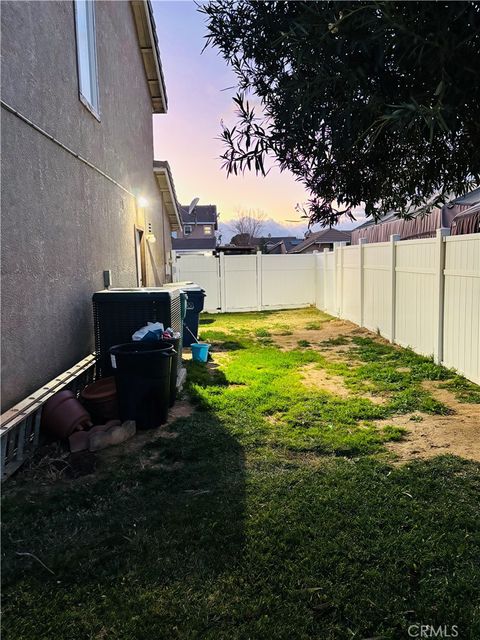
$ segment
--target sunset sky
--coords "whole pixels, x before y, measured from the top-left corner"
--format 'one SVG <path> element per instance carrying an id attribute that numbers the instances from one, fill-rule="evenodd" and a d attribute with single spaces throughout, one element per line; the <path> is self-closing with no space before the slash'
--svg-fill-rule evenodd
<path id="1" fill-rule="evenodd" d="M 305 202 L 309 196 L 291 174 L 273 169 L 266 178 L 256 177 L 254 173 L 238 177 L 227 177 L 219 158 L 224 145 L 217 139 L 221 131 L 221 119 L 231 125 L 235 119 L 232 97 L 234 93 L 235 78 L 225 61 L 211 47 L 202 52 L 206 30 L 203 16 L 192 1 L 161 1 L 153 2 L 154 11 L 169 102 L 168 114 L 154 117 L 155 158 L 168 160 L 171 166 L 179 200 L 183 204 L 188 203 L 195 197 L 200 197 L 200 204 L 216 203 L 223 222 L 234 217 L 238 209 L 262 209 L 268 217 L 281 222 L 299 218 L 294 209 L 296 202 Z"/>

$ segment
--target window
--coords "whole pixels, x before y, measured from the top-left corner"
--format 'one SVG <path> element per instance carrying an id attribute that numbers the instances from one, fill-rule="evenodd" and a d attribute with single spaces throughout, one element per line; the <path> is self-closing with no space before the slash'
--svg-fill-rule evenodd
<path id="1" fill-rule="evenodd" d="M 75 0 L 75 17 L 78 73 L 80 99 L 94 114 L 98 119 L 99 113 L 99 106 L 98 85 L 95 28 L 95 7 L 94 0 Z"/>
<path id="2" fill-rule="evenodd" d="M 205 225 L 203 228 L 204 235 L 212 235 L 212 227 L 209 225 Z"/>
<path id="3" fill-rule="evenodd" d="M 192 232 L 192 226 L 190 225 L 184 225 L 184 235 L 186 236 L 191 234 Z"/>

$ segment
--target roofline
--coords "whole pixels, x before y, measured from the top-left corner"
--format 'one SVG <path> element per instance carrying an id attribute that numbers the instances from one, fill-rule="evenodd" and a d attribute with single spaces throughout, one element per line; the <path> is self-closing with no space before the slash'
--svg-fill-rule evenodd
<path id="1" fill-rule="evenodd" d="M 202 224 L 215 225 L 215 222 L 211 221 L 197 221 L 193 222 L 193 221 L 191 222 L 183 222 L 184 225 L 194 226 L 197 224 Z"/>
<path id="2" fill-rule="evenodd" d="M 480 196 L 480 185 L 476 187 L 467 192 L 460 196 L 458 196 L 445 203 L 445 206 L 450 207 L 457 205 L 469 204 L 473 205 L 477 204 L 477 202 L 473 203 L 463 203 L 460 201 L 466 198 L 467 198 L 476 192 L 478 192 L 479 198 Z"/>
<path id="3" fill-rule="evenodd" d="M 285 246 L 285 250 L 286 248 L 285 243 L 283 239 L 282 239 L 268 248 L 268 252 L 270 252 L 278 247 L 283 244 Z"/>
<path id="4" fill-rule="evenodd" d="M 216 204 L 198 204 L 194 207 L 194 211 L 197 209 L 210 207 L 214 209 L 215 221 L 184 220 L 183 215 L 184 214 L 189 216 L 189 205 L 183 205 L 179 203 L 179 207 L 181 211 L 182 224 L 186 225 L 190 225 L 194 226 L 198 224 L 209 224 L 214 225 L 214 230 L 218 232 L 218 219 L 219 215 Z"/>
<path id="5" fill-rule="evenodd" d="M 176 195 L 173 179 L 169 165 L 166 163 L 161 166 L 155 166 L 154 163 L 153 171 L 159 188 L 162 194 L 166 191 L 170 193 L 171 202 L 165 204 L 170 223 L 171 231 L 182 230 L 182 223 L 179 211 L 179 207 Z M 162 176 L 166 184 L 166 188 L 161 182 Z"/>
<path id="6" fill-rule="evenodd" d="M 136 27 L 139 44 L 146 77 L 152 103 L 152 113 L 159 114 L 167 113 L 168 107 L 168 101 L 165 82 L 156 32 L 155 22 L 152 8 L 150 0 L 131 0 L 131 6 Z"/>
<path id="7" fill-rule="evenodd" d="M 476 213 L 476 212 L 480 211 L 480 202 L 479 202 L 472 205 L 468 208 L 463 210 L 457 214 L 456 215 L 453 219 L 452 222 L 458 217 L 465 215 L 468 215 L 472 213 Z"/>
<path id="8" fill-rule="evenodd" d="M 313 238 L 309 243 L 302 245 L 308 238 L 306 238 L 302 243 L 293 249 L 290 253 L 296 253 L 299 248 L 303 250 L 309 247 L 313 244 L 329 244 L 334 243 L 340 241 L 334 240 L 326 241 L 322 242 L 320 238 Z M 350 234 L 350 241 L 351 239 L 351 231 L 346 231 L 335 229 L 330 230 L 336 231 L 340 233 Z M 315 232 L 313 235 L 317 233 L 322 233 L 320 232 Z M 327 231 L 329 230 L 331 229 L 327 229 Z"/>
<path id="9" fill-rule="evenodd" d="M 255 251 L 257 247 L 252 246 L 242 245 L 241 246 L 235 245 L 219 245 L 218 244 L 217 249 L 229 249 L 248 250 Z"/>
<path id="10" fill-rule="evenodd" d="M 302 246 L 303 242 L 301 245 L 297 245 L 297 247 L 293 248 L 290 253 L 295 253 L 300 252 L 305 249 L 309 247 L 313 244 L 315 244 L 314 240 L 312 240 L 312 241 Z"/>

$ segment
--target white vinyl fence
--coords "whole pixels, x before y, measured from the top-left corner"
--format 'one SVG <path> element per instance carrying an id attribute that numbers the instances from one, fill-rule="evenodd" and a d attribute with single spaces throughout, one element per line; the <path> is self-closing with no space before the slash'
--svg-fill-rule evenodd
<path id="1" fill-rule="evenodd" d="M 211 312 L 233 312 L 282 309 L 305 307 L 316 303 L 315 286 L 315 258 L 314 254 L 300 255 L 238 255 L 205 256 L 200 254 L 184 255 L 178 256 L 173 251 L 174 281 L 194 281 L 206 290 L 205 310 Z"/>
<path id="2" fill-rule="evenodd" d="M 480 234 L 449 237 L 446 230 L 438 230 L 437 237 L 419 240 L 401 241 L 394 235 L 389 242 L 348 246 L 338 243 L 333 251 L 301 255 L 248 255 L 232 256 L 174 255 L 174 281 L 195 281 L 206 290 L 206 310 L 210 312 L 229 312 L 297 308 L 314 305 L 332 315 L 352 321 L 400 345 L 411 348 L 421 354 L 434 357 L 435 361 L 457 370 L 471 380 L 480 385 Z"/>
<path id="3" fill-rule="evenodd" d="M 480 385 L 480 234 L 447 237 L 445 230 L 439 230 L 435 238 L 401 241 L 393 235 L 390 242 L 349 246 L 336 246 L 335 251 L 316 254 L 317 286 L 317 307 L 331 314 L 351 321 L 383 336 L 391 341 L 427 356 L 433 356 L 436 362 L 455 369 L 474 382 Z"/>

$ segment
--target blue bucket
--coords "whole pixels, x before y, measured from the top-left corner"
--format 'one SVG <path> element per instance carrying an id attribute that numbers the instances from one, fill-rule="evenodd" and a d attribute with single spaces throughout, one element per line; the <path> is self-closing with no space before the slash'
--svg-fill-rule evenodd
<path id="1" fill-rule="evenodd" d="M 193 361 L 201 362 L 205 363 L 208 359 L 208 355 L 210 344 L 204 343 L 192 343 L 191 346 L 192 353 L 192 357 Z"/>

